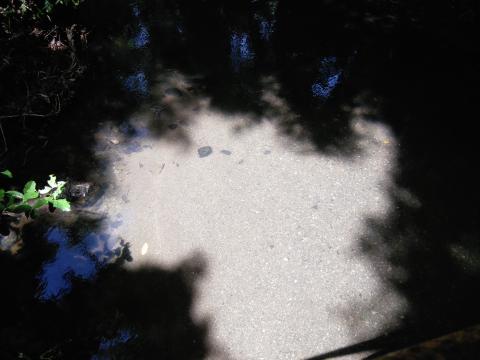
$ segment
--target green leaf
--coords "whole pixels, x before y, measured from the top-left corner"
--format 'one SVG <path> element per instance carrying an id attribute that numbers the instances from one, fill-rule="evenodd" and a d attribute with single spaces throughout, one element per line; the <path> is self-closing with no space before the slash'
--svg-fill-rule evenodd
<path id="1" fill-rule="evenodd" d="M 1 172 L 0 174 L 1 174 L 9 178 L 13 178 L 13 175 L 11 171 L 7 169 L 7 170 Z"/>
<path id="2" fill-rule="evenodd" d="M 39 193 L 36 191 L 30 191 L 32 192 L 25 193 L 23 196 L 23 201 L 25 202 L 29 200 L 38 198 L 39 197 Z"/>
<path id="3" fill-rule="evenodd" d="M 39 193 L 43 195 L 46 194 L 52 190 L 52 188 L 48 186 L 45 186 L 43 189 L 39 190 Z"/>
<path id="4" fill-rule="evenodd" d="M 56 181 L 56 177 L 54 175 L 50 175 L 50 180 L 49 178 L 48 183 L 53 189 L 52 190 L 51 196 L 54 198 L 52 199 L 57 199 L 60 195 L 61 194 L 66 183 L 65 181 Z"/>
<path id="5" fill-rule="evenodd" d="M 11 190 L 12 191 L 7 191 L 5 194 L 9 196 L 10 198 L 14 198 L 23 199 L 23 194 L 17 191 Z"/>
<path id="6" fill-rule="evenodd" d="M 24 192 L 23 197 L 23 201 L 25 202 L 29 200 L 38 198 L 39 197 L 39 193 L 36 190 L 36 185 L 35 181 L 30 181 L 26 183 L 26 184 L 23 191 Z"/>
<path id="7" fill-rule="evenodd" d="M 44 10 L 48 13 L 50 13 L 51 12 L 53 8 L 53 4 L 51 3 L 47 0 L 46 0 L 44 4 Z"/>
<path id="8" fill-rule="evenodd" d="M 25 193 L 36 191 L 36 182 L 34 181 L 28 181 L 25 185 L 23 191 Z"/>
<path id="9" fill-rule="evenodd" d="M 0 189 L 0 201 L 3 201 L 5 193 L 5 190 L 4 189 Z"/>
<path id="10" fill-rule="evenodd" d="M 52 200 L 51 203 L 54 207 L 59 209 L 63 211 L 70 211 L 70 203 L 65 199 L 59 199 L 57 200 Z"/>
<path id="11" fill-rule="evenodd" d="M 15 213 L 29 213 L 32 209 L 33 208 L 29 205 L 27 204 L 22 204 L 15 206 L 11 208 L 11 211 Z"/>
<path id="12" fill-rule="evenodd" d="M 62 193 L 63 189 L 63 185 L 60 186 L 52 192 L 51 196 L 55 199 Z"/>
<path id="13" fill-rule="evenodd" d="M 50 198 L 40 198 L 42 199 L 38 199 L 33 206 L 33 209 L 37 209 L 43 206 L 48 205 L 49 201 L 53 199 Z"/>
<path id="14" fill-rule="evenodd" d="M 8 201 L 6 205 L 7 208 L 14 204 L 15 200 L 16 199 L 12 196 L 9 196 Z"/>
<path id="15" fill-rule="evenodd" d="M 53 174 L 49 176 L 49 180 L 47 180 L 47 184 L 52 188 L 58 187 L 57 186 L 56 179 L 56 175 L 55 177 Z"/>

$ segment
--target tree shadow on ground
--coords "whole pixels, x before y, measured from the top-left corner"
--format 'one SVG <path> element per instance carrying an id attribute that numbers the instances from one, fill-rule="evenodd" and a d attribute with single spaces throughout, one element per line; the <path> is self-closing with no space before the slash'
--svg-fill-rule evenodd
<path id="1" fill-rule="evenodd" d="M 474 36 L 479 31 L 479 10 L 475 2 L 438 2 L 420 5 L 409 2 L 363 2 L 347 7 L 322 0 L 323 11 L 317 12 L 313 5 L 282 2 L 273 8 L 250 2 L 203 1 L 192 4 L 184 1 L 162 2 L 139 1 L 137 10 L 120 6 L 116 24 L 127 18 L 129 36 L 119 36 L 118 52 L 94 52 L 97 69 L 79 96 L 79 101 L 65 112 L 65 121 L 47 129 L 48 143 L 41 137 L 35 150 L 30 151 L 21 178 L 33 173 L 39 176 L 47 171 L 82 179 L 92 174 L 105 182 L 111 179 L 110 169 L 94 155 L 95 134 L 102 123 L 111 121 L 118 129 L 140 106 L 146 106 L 154 123 L 150 129 L 157 138 L 170 134 L 169 122 L 175 119 L 166 97 L 195 108 L 197 99 L 209 99 L 211 106 L 226 114 L 248 114 L 249 127 L 276 117 L 278 129 L 300 141 L 312 141 L 316 151 L 349 156 L 356 153 L 355 139 L 349 126 L 352 118 L 359 116 L 388 125 L 399 142 L 398 169 L 390 190 L 392 212 L 385 217 L 366 220 L 364 234 L 359 240 L 358 250 L 375 268 L 386 289 L 400 295 L 407 305 L 403 318 L 387 319 L 376 339 L 366 343 L 363 349 L 387 351 L 480 322 L 477 293 L 480 269 L 478 176 L 475 171 L 477 147 L 476 115 L 478 111 L 479 49 Z M 158 75 L 159 68 L 165 74 L 176 74 L 190 81 L 184 88 L 167 85 Z M 87 15 L 94 14 L 92 24 L 104 19 L 102 9 L 87 8 Z M 188 137 L 178 125 L 174 139 L 188 144 Z M 98 30 L 99 39 L 113 42 L 117 29 L 108 35 Z M 382 294 L 375 294 L 376 301 L 364 305 L 368 310 L 383 300 Z M 150 96 L 153 86 L 161 86 L 161 98 Z M 136 130 L 126 125 L 125 136 L 135 138 Z M 121 269 L 121 275 L 131 280 L 136 273 Z M 148 32 L 148 43 L 142 41 L 142 25 Z M 330 89 L 329 85 L 341 72 L 341 81 Z M 352 320 L 351 328 L 357 331 L 362 322 Z M 367 317 L 367 311 L 361 311 L 352 318 Z M 127 45 L 129 37 L 138 47 Z M 133 89 L 124 89 L 127 79 Z M 22 151 L 32 145 L 28 139 Z M 108 140 L 103 146 L 116 146 Z"/>
<path id="2" fill-rule="evenodd" d="M 155 359 L 159 357 L 169 359 L 204 359 L 211 351 L 207 340 L 208 322 L 193 319 L 192 310 L 196 296 L 197 282 L 206 270 L 206 264 L 200 256 L 194 256 L 170 269 L 146 265 L 136 268 L 126 267 L 124 262 L 129 260 L 128 244 L 122 244 L 114 257 L 97 242 L 94 248 L 89 248 L 94 233 L 102 234 L 99 229 L 103 220 L 85 214 L 73 220 L 67 218 L 61 226 L 58 220 L 48 229 L 49 219 L 43 221 L 44 225 L 30 224 L 23 228 L 23 247 L 16 254 L 0 251 L 0 269 L 4 276 L 1 286 L 1 305 L 4 310 L 0 324 L 0 358 L 5 359 L 35 359 L 39 358 L 58 359 Z"/>
<path id="3" fill-rule="evenodd" d="M 389 190 L 391 210 L 388 215 L 367 219 L 357 247 L 358 252 L 372 267 L 384 286 L 369 304 L 359 299 L 345 313 L 353 332 L 362 334 L 366 341 L 316 357 L 314 359 L 328 358 L 365 351 L 377 351 L 377 355 L 480 323 L 479 297 L 480 263 L 480 193 L 478 189 L 479 177 L 474 168 L 477 161 L 477 133 L 475 117 L 478 112 L 479 97 L 476 89 L 480 80 L 479 47 L 471 38 L 479 27 L 479 8 L 468 2 L 452 4 L 450 8 L 442 2 L 428 10 L 410 5 L 403 7 L 405 20 L 416 18 L 413 22 L 403 21 L 387 30 L 382 25 L 369 39 L 369 54 L 352 69 L 354 93 L 366 95 L 366 105 L 375 108 L 379 120 L 391 127 L 400 145 L 396 173 Z M 370 312 L 383 308 L 393 309 L 377 333 L 371 334 L 365 324 Z M 393 310 L 396 304 L 388 302 L 388 294 L 395 294 L 406 305 L 399 313 Z M 476 358 L 478 354 L 470 353 L 468 358 Z"/>
<path id="4" fill-rule="evenodd" d="M 339 155 L 351 155 L 357 151 L 355 137 L 349 126 L 350 110 L 342 105 L 351 94 L 343 95 L 342 82 L 347 79 L 351 62 L 360 43 L 356 34 L 358 19 L 353 10 L 323 2 L 323 10 L 318 18 L 314 7 L 306 2 L 301 6 L 292 2 L 271 2 L 265 3 L 213 1 L 194 3 L 182 1 L 140 1 L 129 4 L 106 0 L 99 2 L 85 2 L 78 13 L 65 14 L 65 23 L 75 22 L 91 30 L 88 50 L 82 59 L 88 64 L 88 69 L 72 103 L 53 119 L 26 119 L 3 124 L 10 150 L 2 158 L 2 166 L 14 169 L 21 184 L 32 174 L 41 177 L 53 172 L 64 178 L 87 180 L 106 186 L 112 177 L 108 159 L 103 159 L 99 152 L 124 145 L 126 149 L 119 156 L 142 150 L 136 141 L 147 132 L 152 138 L 169 140 L 180 146 L 188 147 L 190 138 L 186 128 L 202 106 L 225 115 L 240 115 L 246 119 L 245 128 L 250 128 L 264 121 L 272 121 L 281 132 L 299 141 L 312 143 L 316 150 Z M 141 120 L 140 129 L 131 124 L 132 120 Z M 330 96 L 339 91 L 340 97 Z"/>

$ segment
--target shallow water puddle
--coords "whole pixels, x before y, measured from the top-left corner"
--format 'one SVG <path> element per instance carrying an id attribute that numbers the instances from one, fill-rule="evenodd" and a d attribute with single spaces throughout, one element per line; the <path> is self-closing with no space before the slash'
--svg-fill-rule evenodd
<path id="1" fill-rule="evenodd" d="M 357 254 L 355 246 L 368 216 L 386 216 L 390 211 L 387 193 L 395 168 L 395 140 L 387 128 L 358 118 L 351 122 L 358 151 L 353 158 L 317 154 L 308 143 L 296 141 L 279 133 L 277 119 L 265 120 L 256 125 L 249 125 L 249 119 L 228 116 L 205 108 L 193 113 L 187 124 L 177 129 L 188 134 L 189 143 L 172 142 L 167 139 L 133 138 L 143 150 L 118 158 L 114 148 L 110 154 L 115 172 L 114 186 L 104 199 L 100 211 L 107 213 L 122 213 L 124 221 L 119 228 L 119 234 L 132 245 L 133 267 L 146 263 L 173 266 L 192 254 L 201 253 L 208 263 L 207 277 L 202 281 L 199 300 L 195 308 L 195 316 L 199 319 L 209 318 L 211 322 L 211 338 L 218 348 L 236 358 L 301 358 L 344 345 L 374 333 L 382 325 L 385 318 L 399 315 L 403 305 L 393 292 L 385 295 L 389 300 L 388 306 L 381 306 L 362 320 L 364 332 L 345 334 L 350 330 L 346 323 L 349 318 L 343 311 L 360 298 L 367 302 L 381 289 L 374 270 Z M 117 194 L 127 194 L 127 203 Z M 133 117 L 144 118 L 140 112 Z"/>

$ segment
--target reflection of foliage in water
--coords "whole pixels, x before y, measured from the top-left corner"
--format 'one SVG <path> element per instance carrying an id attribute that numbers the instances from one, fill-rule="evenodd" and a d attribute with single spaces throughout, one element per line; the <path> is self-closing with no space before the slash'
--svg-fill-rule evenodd
<path id="1" fill-rule="evenodd" d="M 87 31 L 75 24 L 72 19 L 66 19 L 66 15 L 61 15 L 75 10 L 84 0 L 16 0 L 8 2 L 0 7 L 0 90 L 2 94 L 0 102 L 0 119 L 28 117 L 48 117 L 58 114 L 72 96 L 75 83 L 82 76 L 85 69 L 80 58 L 80 48 L 86 47 Z M 2 86 L 9 86 L 8 92 Z M 5 151 L 9 148 L 5 142 Z"/>
<path id="2" fill-rule="evenodd" d="M 148 93 L 148 81 L 143 71 L 139 71 L 135 73 L 131 75 L 130 75 L 124 79 L 124 85 L 127 90 L 137 94 L 139 95 L 146 96 Z"/>
<path id="3" fill-rule="evenodd" d="M 205 269 L 202 258 L 194 257 L 169 269 L 153 266 L 128 269 L 124 266 L 124 261 L 129 259 L 128 244 L 121 244 L 117 247 L 108 245 L 114 243 L 113 238 L 102 233 L 103 220 L 87 214 L 77 214 L 77 220 L 47 229 L 40 223 L 32 223 L 24 228 L 24 246 L 16 255 L 0 251 L 0 272 L 11 274 L 1 284 L 2 295 L 0 305 L 10 310 L 3 315 L 0 324 L 0 359 L 17 359 L 20 353 L 25 358 L 76 359 L 143 358 L 156 358 L 159 354 L 168 359 L 195 359 L 204 358 L 208 352 L 206 340 L 206 323 L 192 320 L 191 307 L 195 298 L 196 282 Z M 43 219 L 47 223 L 53 221 L 58 223 L 58 219 Z M 41 239 L 45 230 L 49 240 Z"/>
<path id="4" fill-rule="evenodd" d="M 0 19 L 3 18 L 2 25 L 5 26 L 11 26 L 12 22 L 20 20 L 23 21 L 29 21 L 34 20 L 38 21 L 45 20 L 50 20 L 50 15 L 56 8 L 64 6 L 69 7 L 78 7 L 84 0 L 15 0 L 0 6 Z"/>
<path id="5" fill-rule="evenodd" d="M 211 99 L 212 106 L 226 113 L 252 113 L 255 121 L 261 121 L 267 106 L 254 106 L 264 88 L 258 78 L 274 75 L 282 100 L 299 115 L 278 125 L 284 133 L 291 134 L 299 127 L 306 127 L 318 151 L 327 151 L 333 147 L 337 153 L 350 155 L 349 123 L 356 109 L 369 109 L 390 124 L 402 142 L 398 180 L 420 199 L 423 209 L 415 211 L 399 203 L 398 210 L 388 219 L 380 219 L 368 224 L 367 236 L 358 240 L 373 264 L 392 263 L 405 282 L 385 279 L 385 287 L 394 287 L 406 298 L 412 310 L 408 320 L 419 333 L 432 334 L 431 324 L 451 328 L 479 319 L 474 291 L 478 273 L 473 266 L 467 269 L 475 272 L 468 277 L 462 267 L 452 265 L 452 256 L 457 263 L 465 254 L 458 249 L 468 249 L 470 255 L 478 253 L 461 242 L 465 234 L 478 240 L 478 195 L 475 174 L 470 170 L 475 161 L 475 132 L 468 122 L 477 99 L 474 89 L 478 83 L 477 53 L 478 13 L 471 1 L 441 1 L 427 6 L 410 2 L 380 1 L 356 2 L 347 7 L 339 2 L 322 2 L 322 13 L 313 6 L 290 1 L 279 2 L 274 18 L 266 11 L 259 11 L 256 18 L 249 6 L 241 7 L 238 2 L 208 1 L 199 2 L 172 1 L 141 1 L 142 10 L 135 15 L 141 18 L 149 34 L 148 50 L 153 56 L 142 64 L 143 75 L 130 79 L 132 87 L 148 93 L 155 84 L 151 77 L 157 63 L 186 75 L 201 75 L 199 93 Z M 124 75 L 140 74 L 133 57 L 117 57 L 105 51 L 105 63 L 97 69 L 103 76 L 100 81 L 89 83 L 85 98 L 79 98 L 79 106 L 66 123 L 60 136 L 49 142 L 56 154 L 71 153 L 78 176 L 84 176 L 99 166 L 91 161 L 91 139 L 72 138 L 77 148 L 60 140 L 66 133 L 87 133 L 95 129 L 99 118 L 124 119 L 132 110 L 118 84 L 108 77 L 118 60 Z M 127 23 L 132 11 L 116 5 L 103 14 L 106 24 Z M 251 51 L 256 55 L 251 73 L 244 71 L 241 78 L 232 73 L 232 52 L 239 64 Z M 269 44 L 257 40 L 271 27 L 257 22 L 260 17 L 274 21 L 274 31 L 269 36 Z M 336 53 L 337 67 L 327 66 L 324 77 L 317 61 Z M 344 59 L 358 49 L 358 56 L 350 69 L 344 67 Z M 61 170 L 68 168 L 63 156 L 53 156 L 47 161 L 57 161 Z M 414 242 L 402 234 L 414 225 L 417 236 Z M 104 338 L 113 339 L 124 327 L 119 327 Z M 165 21 L 160 27 L 154 20 L 160 13 Z M 327 101 L 311 97 L 316 93 L 323 96 L 330 94 Z M 239 29 L 232 48 L 232 29 Z M 38 151 L 38 164 L 48 158 Z M 258 28 L 248 25 L 253 17 Z"/>
<path id="6" fill-rule="evenodd" d="M 230 39 L 231 45 L 231 55 L 232 65 L 235 71 L 239 71 L 241 66 L 252 60 L 254 58 L 254 54 L 251 48 L 250 44 L 249 35 L 246 33 L 241 33 L 233 32 Z"/>

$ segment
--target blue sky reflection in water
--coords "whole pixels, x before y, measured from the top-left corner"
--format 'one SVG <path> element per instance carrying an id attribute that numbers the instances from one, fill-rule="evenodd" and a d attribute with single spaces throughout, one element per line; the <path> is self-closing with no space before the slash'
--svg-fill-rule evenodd
<path id="1" fill-rule="evenodd" d="M 325 99 L 329 97 L 331 93 L 339 83 L 341 77 L 342 71 L 337 65 L 337 59 L 333 56 L 323 58 L 320 62 L 319 71 L 319 76 L 313 84 L 311 89 L 314 97 L 321 98 Z"/>
<path id="2" fill-rule="evenodd" d="M 124 88 L 128 91 L 138 96 L 143 97 L 148 96 L 149 83 L 144 71 L 141 69 L 135 69 L 135 71 L 129 75 L 121 77 Z M 150 43 L 150 34 L 146 25 L 140 21 L 139 21 L 136 26 L 138 29 L 135 35 L 131 38 L 129 40 L 130 47 L 134 49 L 141 49 L 145 50 Z M 140 10 L 138 6 L 134 4 L 132 7 L 132 12 L 134 17 L 138 18 L 140 14 Z"/>
<path id="3" fill-rule="evenodd" d="M 46 235 L 48 242 L 58 246 L 57 252 L 52 260 L 44 264 L 39 277 L 41 284 L 41 291 L 38 297 L 42 300 L 52 300 L 60 298 L 63 294 L 68 293 L 71 289 L 72 284 L 70 280 L 75 277 L 87 280 L 93 278 L 102 267 L 120 255 L 121 249 L 118 245 L 116 239 L 108 234 L 104 233 L 89 233 L 76 245 L 71 244 L 70 237 L 67 231 L 59 227 L 51 227 Z"/>
<path id="4" fill-rule="evenodd" d="M 133 47 L 137 49 L 142 48 L 148 45 L 150 41 L 150 34 L 147 27 L 146 28 L 145 24 L 140 21 L 138 23 L 138 30 L 135 36 L 130 40 L 133 44 Z M 138 19 L 140 16 L 140 9 L 138 5 L 138 4 L 133 3 L 131 6 L 133 16 Z"/>
<path id="5" fill-rule="evenodd" d="M 117 335 L 113 338 L 108 339 L 106 338 L 102 338 L 99 345 L 99 350 L 96 355 L 92 356 L 91 360 L 108 360 L 112 357 L 107 353 L 111 350 L 117 347 L 122 344 L 124 344 L 136 337 L 129 329 L 124 329 L 119 331 Z"/>
<path id="6" fill-rule="evenodd" d="M 127 90 L 138 95 L 144 96 L 148 95 L 148 81 L 143 71 L 138 71 L 131 75 L 130 75 L 124 79 L 123 84 L 126 89 Z"/>
<path id="7" fill-rule="evenodd" d="M 148 30 L 148 29 L 143 22 L 139 21 L 137 27 L 138 25 L 138 30 L 133 38 L 130 40 L 133 45 L 134 48 L 138 49 L 143 48 L 149 44 L 150 40 L 150 34 Z M 134 4 L 132 7 L 132 12 L 134 16 L 134 17 L 139 18 L 140 14 L 140 10 L 138 6 L 139 5 Z"/>
<path id="8" fill-rule="evenodd" d="M 272 34 L 273 34 L 274 30 L 274 21 L 265 19 L 266 18 L 260 17 L 258 18 L 259 22 L 259 30 L 261 39 L 265 41 L 269 41 Z"/>
<path id="9" fill-rule="evenodd" d="M 144 24 L 140 23 L 139 25 L 139 29 L 135 36 L 134 36 L 132 40 L 134 49 L 135 48 L 142 48 L 149 44 L 150 39 L 150 35 L 147 28 Z"/>
<path id="10" fill-rule="evenodd" d="M 245 31 L 244 33 L 232 32 L 230 39 L 231 51 L 231 58 L 232 64 L 234 71 L 238 72 L 243 65 L 254 59 L 254 53 L 251 47 L 249 35 Z"/>

